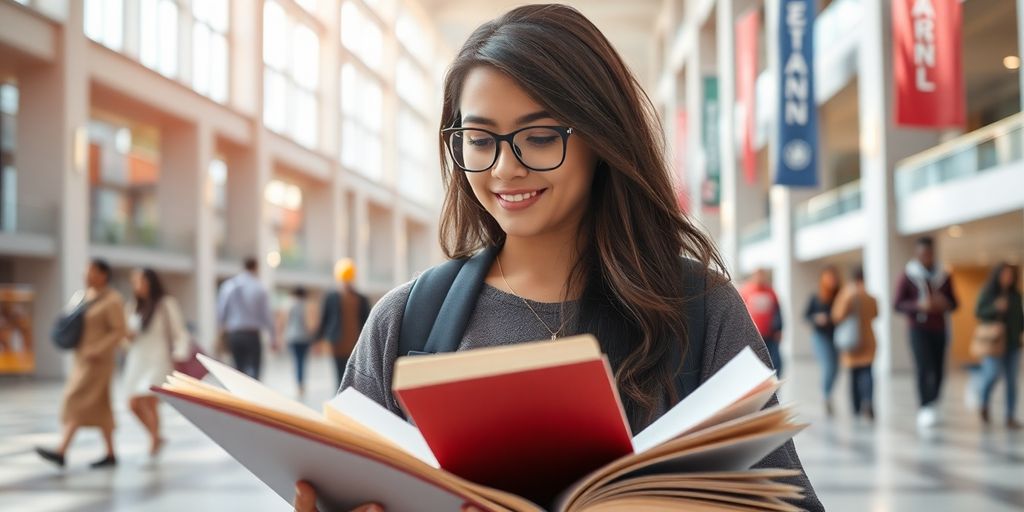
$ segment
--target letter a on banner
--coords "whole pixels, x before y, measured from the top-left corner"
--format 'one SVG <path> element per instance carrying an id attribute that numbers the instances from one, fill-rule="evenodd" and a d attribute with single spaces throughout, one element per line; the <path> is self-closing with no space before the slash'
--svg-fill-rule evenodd
<path id="1" fill-rule="evenodd" d="M 777 160 L 775 179 L 777 185 L 812 187 L 818 185 L 818 119 L 814 88 L 813 65 L 814 61 L 813 34 L 815 11 L 815 0 L 781 0 L 778 32 L 781 69 L 779 76 L 779 141 L 775 152 Z"/>
<path id="2" fill-rule="evenodd" d="M 896 125 L 912 127 L 937 128 L 960 127 L 965 124 L 965 97 L 962 64 L 961 23 L 962 15 L 961 0 L 892 0 L 894 67 Z"/>

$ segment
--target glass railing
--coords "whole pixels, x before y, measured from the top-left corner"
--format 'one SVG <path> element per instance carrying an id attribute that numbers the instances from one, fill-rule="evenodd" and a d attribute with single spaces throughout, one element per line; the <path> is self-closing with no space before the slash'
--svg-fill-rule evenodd
<path id="1" fill-rule="evenodd" d="M 796 227 L 804 227 L 831 219 L 852 212 L 860 210 L 862 205 L 861 198 L 861 187 L 858 179 L 815 196 L 800 204 L 796 213 Z"/>
<path id="2" fill-rule="evenodd" d="M 57 223 L 57 208 L 34 204 L 28 204 L 0 203 L 0 233 L 16 234 L 55 235 Z"/>
<path id="3" fill-rule="evenodd" d="M 746 246 L 769 240 L 772 234 L 769 219 L 765 218 L 750 225 L 740 233 L 740 246 Z"/>
<path id="4" fill-rule="evenodd" d="M 137 224 L 105 219 L 94 219 L 90 235 L 90 239 L 93 244 L 150 249 L 181 254 L 188 254 L 193 249 L 193 237 L 189 235 L 182 235 L 174 236 L 160 231 L 156 224 Z"/>
<path id="5" fill-rule="evenodd" d="M 1024 156 L 1024 114 L 1017 114 L 939 145 L 919 154 L 902 161 L 896 167 L 895 183 L 898 197 L 905 197 L 918 191 L 941 184 L 973 176 L 1021 160 Z"/>
<path id="6" fill-rule="evenodd" d="M 322 274 L 331 274 L 333 265 L 331 263 L 314 259 L 310 257 L 301 251 L 281 251 L 280 255 L 281 257 L 278 270 L 308 272 Z"/>

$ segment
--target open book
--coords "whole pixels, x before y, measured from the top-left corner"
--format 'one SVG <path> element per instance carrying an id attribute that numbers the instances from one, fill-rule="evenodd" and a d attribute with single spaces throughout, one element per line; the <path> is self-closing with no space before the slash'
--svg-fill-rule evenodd
<path id="1" fill-rule="evenodd" d="M 317 412 L 212 359 L 199 356 L 223 388 L 176 373 L 156 392 L 289 503 L 293 499 L 295 481 L 308 480 L 317 490 L 320 511 L 346 511 L 365 502 L 379 502 L 389 511 L 456 511 L 465 503 L 490 511 L 628 511 L 682 508 L 689 510 L 799 510 L 785 501 L 801 499 L 803 489 L 776 481 L 797 473 L 786 469 L 749 469 L 805 427 L 794 422 L 787 407 L 764 408 L 779 384 L 774 374 L 747 348 L 690 395 L 637 435 L 631 437 L 607 362 L 593 337 L 583 336 L 563 340 L 398 359 L 394 391 L 416 427 L 353 389 L 346 389 Z"/>

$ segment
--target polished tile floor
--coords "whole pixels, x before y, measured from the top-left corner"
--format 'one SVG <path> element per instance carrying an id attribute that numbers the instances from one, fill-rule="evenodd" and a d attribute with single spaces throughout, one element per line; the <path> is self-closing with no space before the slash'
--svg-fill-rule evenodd
<path id="1" fill-rule="evenodd" d="M 965 374 L 955 372 L 945 386 L 944 426 L 923 434 L 914 427 L 915 401 L 910 376 L 905 374 L 877 383 L 879 421 L 874 425 L 849 417 L 845 374 L 836 390 L 836 417 L 829 421 L 824 417 L 817 388 L 817 369 L 811 360 L 792 363 L 783 394 L 783 402 L 798 402 L 800 415 L 813 425 L 796 439 L 798 448 L 810 478 L 828 510 L 845 512 L 938 511 L 996 512 L 1024 510 L 1024 432 L 1010 433 L 999 427 L 984 428 L 964 406 Z M 111 470 L 89 470 L 87 463 L 103 455 L 98 433 L 82 431 L 72 450 L 67 470 L 60 471 L 36 458 L 32 446 L 55 444 L 61 383 L 6 379 L 0 381 L 0 511 L 154 512 L 159 511 L 287 511 L 290 507 L 171 410 L 164 408 L 165 436 L 171 440 L 159 460 L 149 460 L 145 436 L 117 394 L 119 466 Z M 331 395 L 335 377 L 327 359 L 314 359 L 309 377 L 313 383 L 306 401 L 316 405 Z M 292 391 L 288 362 L 283 355 L 268 361 L 268 383 L 284 391 Z M 994 416 L 1002 423 L 1002 389 L 997 389 Z"/>

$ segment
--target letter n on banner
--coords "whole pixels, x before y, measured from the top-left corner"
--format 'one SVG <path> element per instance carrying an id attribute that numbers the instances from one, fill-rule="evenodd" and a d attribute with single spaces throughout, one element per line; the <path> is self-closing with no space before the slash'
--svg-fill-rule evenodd
<path id="1" fill-rule="evenodd" d="M 965 124 L 965 98 L 962 59 L 961 27 L 962 9 L 960 0 L 892 0 L 894 68 L 896 125 L 911 127 L 936 128 L 960 127 Z"/>
<path id="2" fill-rule="evenodd" d="M 775 152 L 777 162 L 774 182 L 779 185 L 809 187 L 818 186 L 818 121 L 813 72 L 814 54 L 813 41 L 815 10 L 815 0 L 781 0 L 778 32 L 781 70 L 779 76 L 779 132 L 778 145 Z"/>
<path id="3" fill-rule="evenodd" d="M 754 148 L 755 107 L 756 83 L 758 63 L 758 37 L 760 29 L 760 12 L 755 9 L 743 16 L 737 21 L 736 30 L 736 75 L 737 83 L 736 98 L 742 118 L 742 164 L 745 180 L 749 185 L 756 182 L 757 163 Z"/>

